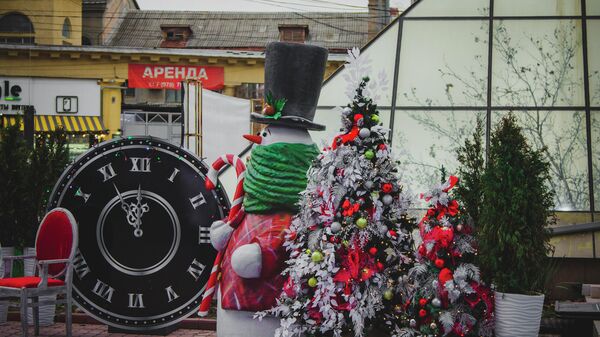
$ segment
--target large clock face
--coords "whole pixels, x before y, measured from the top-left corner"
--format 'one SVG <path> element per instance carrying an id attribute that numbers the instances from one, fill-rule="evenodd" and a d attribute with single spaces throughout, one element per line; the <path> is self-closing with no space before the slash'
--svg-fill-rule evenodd
<path id="1" fill-rule="evenodd" d="M 79 225 L 79 244 L 74 264 L 73 297 L 77 304 L 97 319 L 115 327 L 131 330 L 153 330 L 172 325 L 197 310 L 216 255 L 210 243 L 209 228 L 213 221 L 223 218 L 228 209 L 228 202 L 223 190 L 207 191 L 204 186 L 206 166 L 187 151 L 164 141 L 145 137 L 132 137 L 103 143 L 78 158 L 65 172 L 55 187 L 50 200 L 50 208 L 63 207 L 71 210 Z"/>

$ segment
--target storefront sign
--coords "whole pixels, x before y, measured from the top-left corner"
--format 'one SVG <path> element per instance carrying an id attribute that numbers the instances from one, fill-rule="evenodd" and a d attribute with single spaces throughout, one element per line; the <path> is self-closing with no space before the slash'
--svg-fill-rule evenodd
<path id="1" fill-rule="evenodd" d="M 100 116 L 101 102 L 101 89 L 96 79 L 76 79 L 21 77 L 0 77 L 0 114 L 13 114 L 22 113 L 27 106 L 34 106 L 37 115 L 76 114 L 86 116 Z"/>
<path id="2" fill-rule="evenodd" d="M 181 89 L 181 82 L 187 79 L 197 79 L 201 81 L 205 89 L 212 90 L 219 90 L 223 88 L 224 84 L 224 71 L 223 67 L 196 66 L 174 65 L 129 64 L 128 71 L 128 84 L 129 88 L 166 89 Z"/>

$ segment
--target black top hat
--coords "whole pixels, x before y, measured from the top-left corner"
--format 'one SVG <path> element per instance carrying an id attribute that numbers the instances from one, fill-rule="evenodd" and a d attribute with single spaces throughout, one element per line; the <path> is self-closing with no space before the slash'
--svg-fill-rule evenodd
<path id="1" fill-rule="evenodd" d="M 281 111 L 281 115 L 276 118 L 256 113 L 251 113 L 251 120 L 260 123 L 286 126 L 311 130 L 325 130 L 325 126 L 313 122 L 314 117 L 324 75 L 328 53 L 327 49 L 316 46 L 294 43 L 274 42 L 267 45 L 265 60 L 265 93 L 275 100 L 285 100 L 285 104 Z"/>

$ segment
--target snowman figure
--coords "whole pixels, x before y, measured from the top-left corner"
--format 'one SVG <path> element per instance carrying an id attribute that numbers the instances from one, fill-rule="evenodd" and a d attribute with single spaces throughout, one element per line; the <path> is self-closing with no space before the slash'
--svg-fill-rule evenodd
<path id="1" fill-rule="evenodd" d="M 280 324 L 278 318 L 268 316 L 260 320 L 253 319 L 254 313 L 268 309 L 276 305 L 276 299 L 281 293 L 285 280 L 281 274 L 284 269 L 287 256 L 283 243 L 292 218 L 297 212 L 297 202 L 307 183 L 306 172 L 319 152 L 307 130 L 325 130 L 324 126 L 313 122 L 327 60 L 327 50 L 320 47 L 298 44 L 277 42 L 267 45 L 265 63 L 265 82 L 266 104 L 262 114 L 252 113 L 252 121 L 268 125 L 259 135 L 243 135 L 254 144 L 245 174 L 243 210 L 231 225 L 216 221 L 211 228 L 211 241 L 217 250 L 224 252 L 221 267 L 221 277 L 219 283 L 217 322 L 217 336 L 222 337 L 241 336 L 272 337 Z"/>

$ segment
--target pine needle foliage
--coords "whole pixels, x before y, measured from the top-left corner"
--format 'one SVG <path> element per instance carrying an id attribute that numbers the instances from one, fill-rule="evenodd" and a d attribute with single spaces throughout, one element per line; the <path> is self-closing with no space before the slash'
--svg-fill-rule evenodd
<path id="1" fill-rule="evenodd" d="M 531 148 L 517 123 L 516 117 L 511 113 L 503 118 L 492 133 L 487 166 L 481 178 L 483 199 L 480 209 L 480 222 L 478 227 L 479 255 L 479 264 L 487 275 L 492 278 L 497 290 L 503 292 L 529 294 L 543 292 L 544 283 L 551 269 L 548 256 L 553 252 L 553 247 L 549 244 L 550 234 L 548 225 L 556 221 L 552 211 L 554 192 L 549 189 L 549 165 L 543 155 L 543 149 L 535 150 Z"/>

